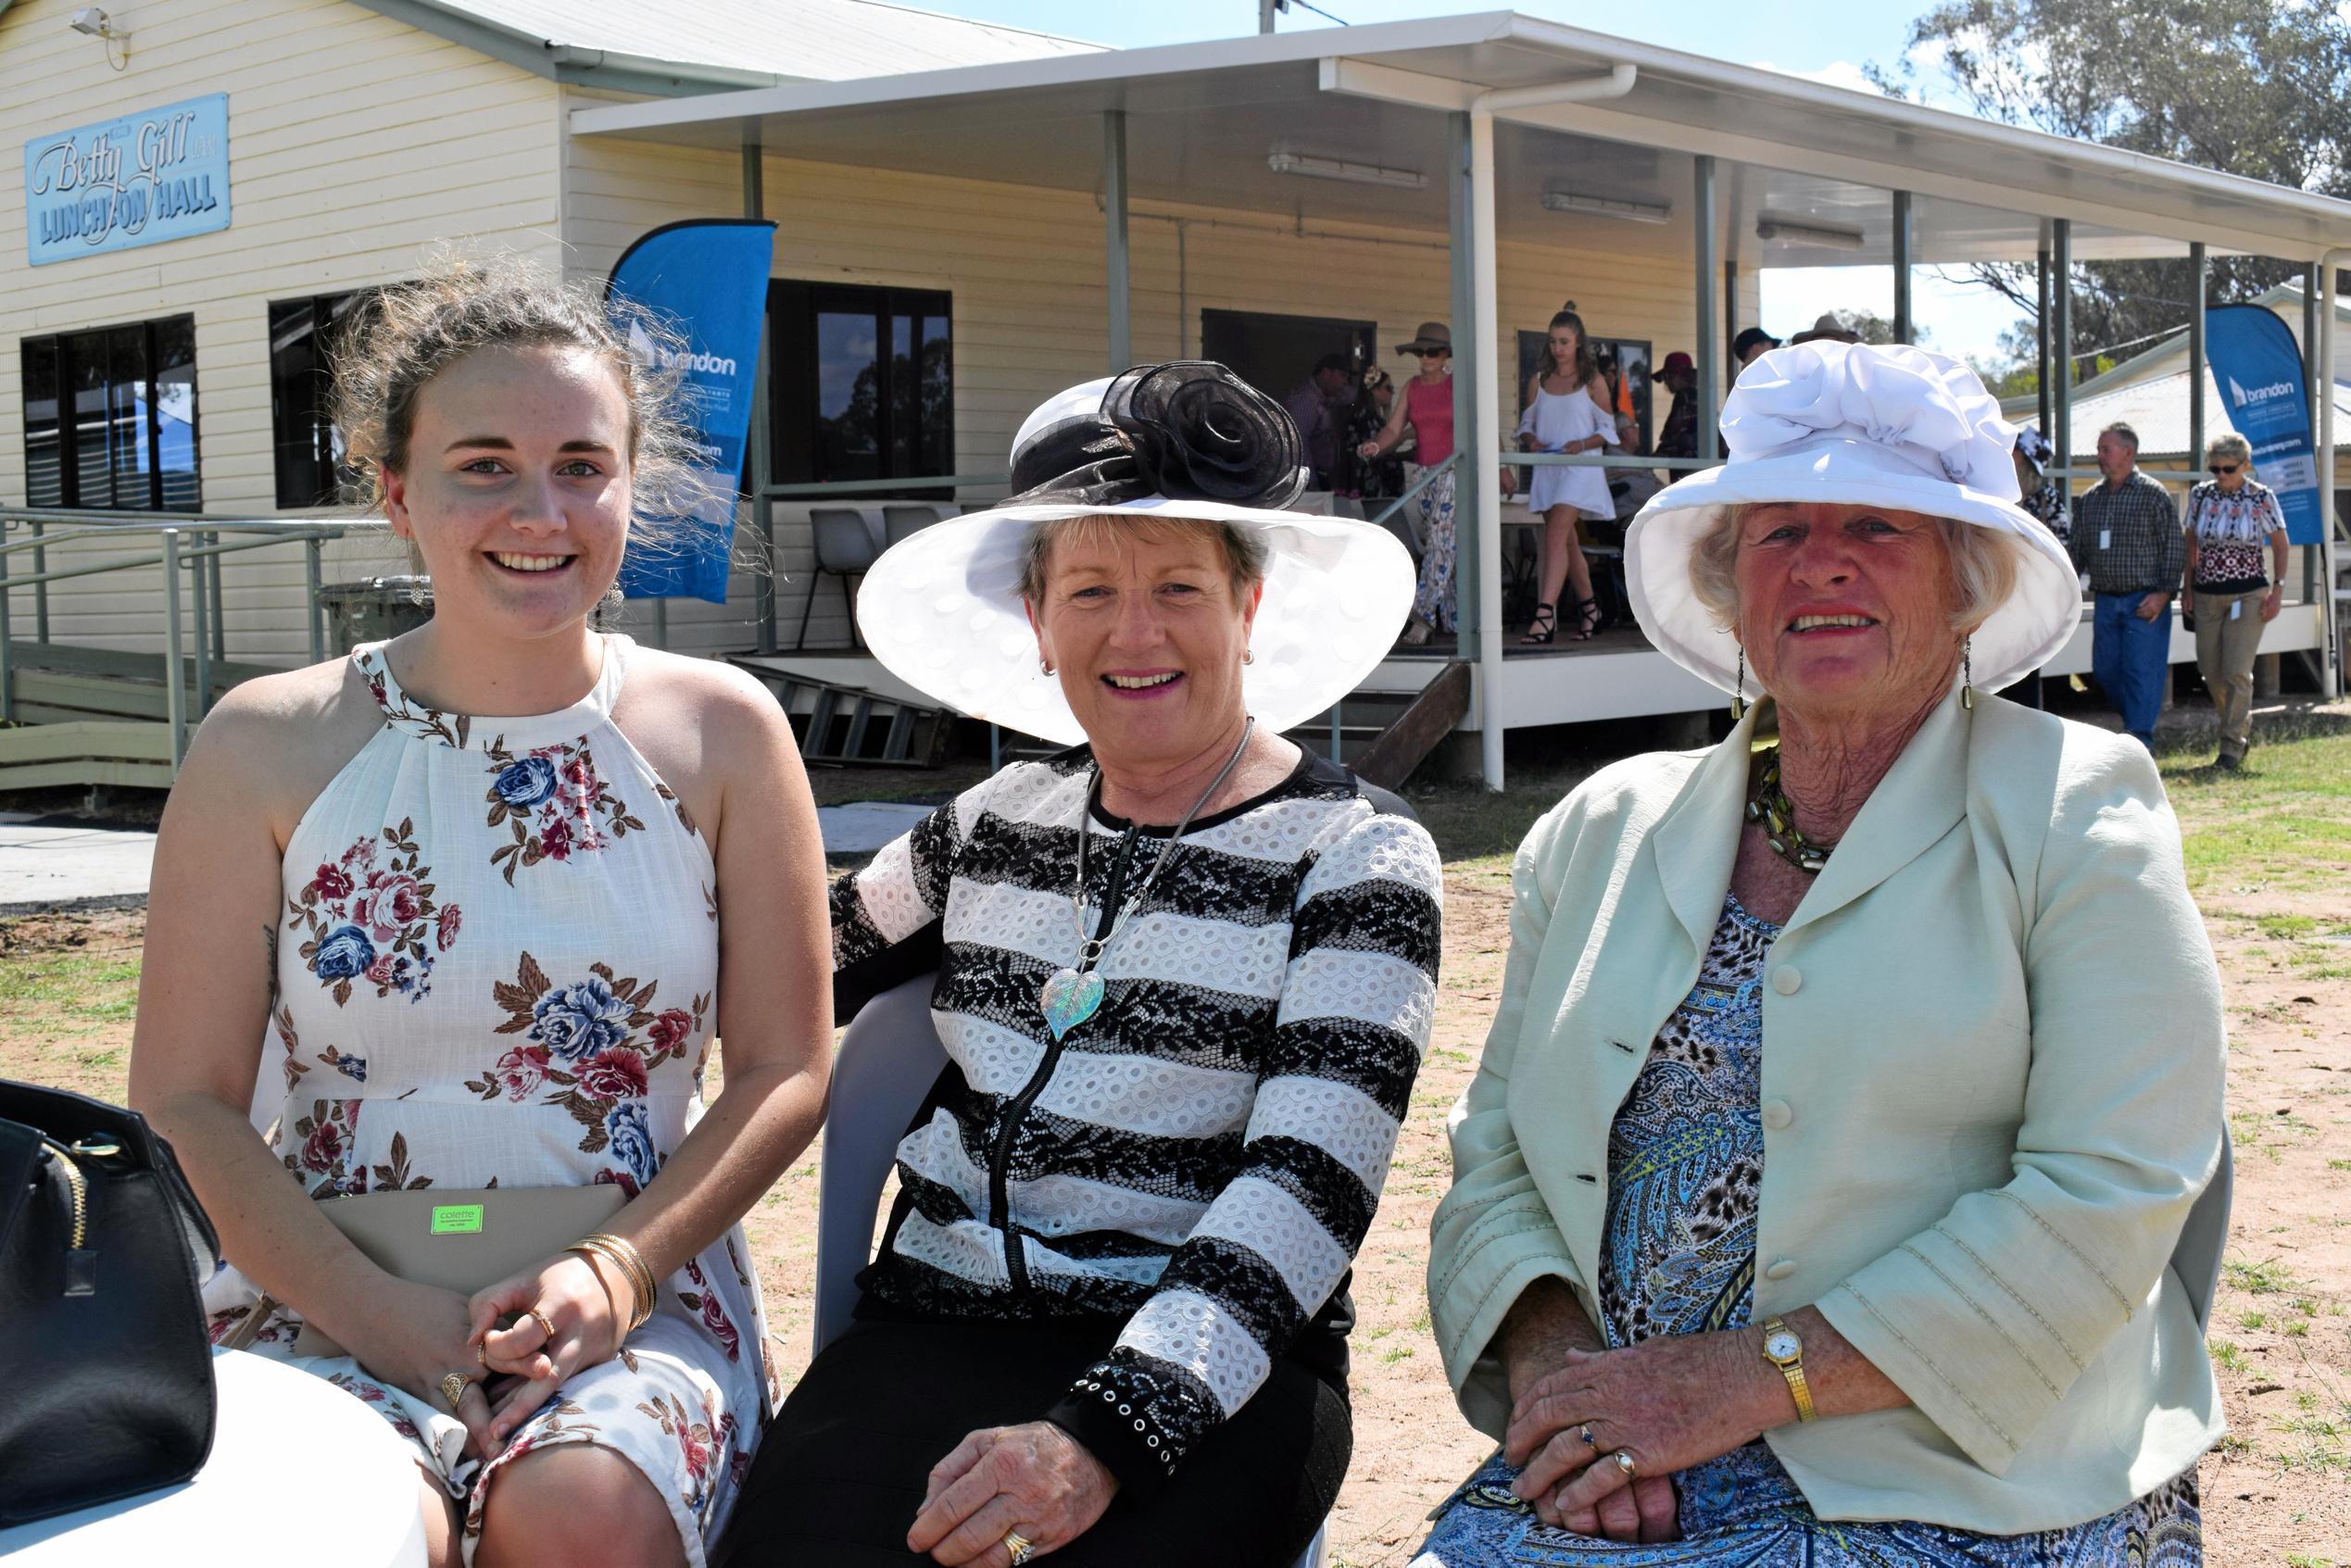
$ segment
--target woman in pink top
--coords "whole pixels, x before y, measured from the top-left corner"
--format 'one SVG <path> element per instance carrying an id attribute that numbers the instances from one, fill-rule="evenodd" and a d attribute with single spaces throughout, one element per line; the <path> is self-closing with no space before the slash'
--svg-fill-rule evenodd
<path id="1" fill-rule="evenodd" d="M 1421 367 L 1418 375 L 1405 383 L 1403 397 L 1395 400 L 1387 420 L 1376 437 L 1359 445 L 1358 457 L 1375 461 L 1402 444 L 1408 422 L 1416 435 L 1415 449 L 1408 464 L 1408 487 L 1421 485 L 1431 469 L 1446 462 L 1453 454 L 1453 408 L 1449 327 L 1443 322 L 1424 322 L 1412 341 L 1398 345 L 1398 354 L 1418 356 Z M 1434 630 L 1455 631 L 1456 621 L 1453 584 L 1455 557 L 1454 511 L 1456 472 L 1449 470 L 1419 490 L 1416 497 L 1423 550 L 1414 616 L 1403 633 L 1403 642 L 1415 646 L 1427 643 Z"/>

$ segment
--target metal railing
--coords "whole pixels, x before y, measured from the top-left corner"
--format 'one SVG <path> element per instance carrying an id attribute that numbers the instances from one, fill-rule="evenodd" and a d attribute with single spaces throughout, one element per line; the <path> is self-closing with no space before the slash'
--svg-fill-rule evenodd
<path id="1" fill-rule="evenodd" d="M 323 545 L 353 533 L 383 533 L 389 526 L 378 518 L 258 519 L 238 516 L 0 508 L 0 724 L 16 719 L 12 656 L 14 592 L 29 588 L 33 593 L 36 644 L 51 642 L 50 583 L 160 567 L 164 627 L 166 709 L 174 770 L 185 756 L 189 724 L 209 709 L 214 665 L 227 662 L 224 590 L 219 562 L 226 557 L 299 542 L 306 556 L 306 622 L 312 663 L 326 659 L 326 629 L 321 598 Z M 46 562 L 49 547 L 82 541 L 134 538 L 154 535 L 157 552 L 52 570 Z M 12 557 L 31 555 L 31 574 L 11 574 Z M 181 571 L 186 571 L 190 626 L 183 625 Z M 190 633 L 193 636 L 194 712 L 190 711 Z M 7 537 L 21 528 L 26 537 Z"/>

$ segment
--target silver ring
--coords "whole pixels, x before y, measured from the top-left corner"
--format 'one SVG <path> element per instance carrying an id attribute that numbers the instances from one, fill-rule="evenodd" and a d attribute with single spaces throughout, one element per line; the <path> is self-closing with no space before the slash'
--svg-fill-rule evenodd
<path id="1" fill-rule="evenodd" d="M 1031 1559 L 1035 1551 L 1034 1544 L 1016 1530 L 1009 1532 L 1001 1543 L 1009 1552 L 1012 1568 L 1020 1568 Z"/>
<path id="2" fill-rule="evenodd" d="M 1637 1463 L 1633 1457 L 1627 1449 L 1614 1450 L 1611 1455 L 1620 1470 L 1628 1479 L 1637 1477 L 1638 1474 Z"/>

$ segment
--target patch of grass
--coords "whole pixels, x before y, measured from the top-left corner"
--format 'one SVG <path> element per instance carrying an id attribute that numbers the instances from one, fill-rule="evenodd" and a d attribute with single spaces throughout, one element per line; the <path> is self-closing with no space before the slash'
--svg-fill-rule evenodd
<path id="1" fill-rule="evenodd" d="M 2257 1311 L 2249 1311 L 2240 1314 L 2238 1321 L 2241 1327 L 2250 1333 L 2262 1329 L 2267 1324 L 2267 1314 Z"/>
<path id="2" fill-rule="evenodd" d="M 2254 918 L 2254 925 L 2265 938 L 2283 940 L 2298 939 L 2311 935 L 2318 929 L 2318 921 L 2313 917 L 2298 913 L 2260 915 Z"/>
<path id="3" fill-rule="evenodd" d="M 2241 1349 L 2231 1340 L 2215 1337 L 2208 1340 L 2208 1350 L 2215 1364 L 2226 1371 L 2243 1372 L 2247 1364 Z"/>
<path id="4" fill-rule="evenodd" d="M 2284 1325 L 2282 1332 L 2286 1336 L 2299 1338 L 2307 1337 L 2309 1333 L 2309 1323 L 2306 1321 L 2296 1321 Z"/>
<path id="5" fill-rule="evenodd" d="M 69 1023 L 96 1024 L 122 1022 L 133 1016 L 140 966 L 137 953 L 55 950 L 15 953 L 0 958 L 0 1019 L 22 1018 L 53 1027 Z"/>
<path id="6" fill-rule="evenodd" d="M 2238 1260 L 2228 1260 L 2223 1262 L 2224 1278 L 2231 1286 L 2253 1295 L 2281 1294 L 2294 1290 L 2302 1284 L 2280 1260 L 2270 1259 L 2250 1263 Z"/>
<path id="7" fill-rule="evenodd" d="M 2351 1159 L 2329 1158 L 2326 1162 L 2328 1168 L 2332 1170 L 2351 1172 Z"/>
<path id="8" fill-rule="evenodd" d="M 2336 1568 L 2334 1560 L 2310 1553 L 2296 1551 L 2289 1551 L 2284 1554 L 2283 1562 L 2291 1568 Z"/>

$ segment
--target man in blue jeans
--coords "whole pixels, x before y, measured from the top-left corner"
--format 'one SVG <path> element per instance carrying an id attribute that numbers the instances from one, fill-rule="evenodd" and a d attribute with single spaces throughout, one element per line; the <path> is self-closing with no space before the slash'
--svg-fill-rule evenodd
<path id="1" fill-rule="evenodd" d="M 2163 486 L 2136 470 L 2137 435 L 2130 426 L 2117 421 L 2100 432 L 2096 462 L 2105 482 L 2078 498 L 2069 548 L 2078 569 L 2087 573 L 2094 601 L 2093 670 L 2108 700 L 2121 714 L 2126 731 L 2150 747 L 2169 671 L 2172 596 L 2178 591 L 2185 561 L 2185 536 L 2177 510 Z"/>

